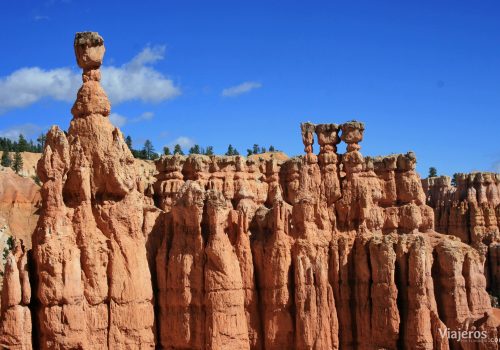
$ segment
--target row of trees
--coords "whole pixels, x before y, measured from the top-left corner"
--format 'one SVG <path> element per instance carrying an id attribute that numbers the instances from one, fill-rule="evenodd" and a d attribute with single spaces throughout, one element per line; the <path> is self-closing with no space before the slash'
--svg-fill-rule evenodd
<path id="1" fill-rule="evenodd" d="M 214 155 L 214 153 L 213 146 L 207 146 L 206 148 L 202 147 L 196 144 L 188 149 L 188 154 Z M 185 154 L 181 146 L 182 145 L 176 144 L 173 149 L 172 152 L 169 147 L 164 147 L 163 150 L 163 154 L 165 155 L 169 155 L 176 154 L 183 155 Z"/>
<path id="2" fill-rule="evenodd" d="M 131 136 L 127 136 L 125 141 L 135 158 L 151 160 L 159 158 L 159 154 L 155 150 L 154 146 L 150 140 L 146 140 L 142 148 L 143 149 L 134 149 Z M 209 146 L 203 147 L 197 144 L 196 144 L 189 148 L 187 153 L 190 154 L 215 155 L 213 146 Z M 257 144 L 254 144 L 252 149 L 247 149 L 247 155 L 258 154 L 269 152 L 276 152 L 274 146 L 269 146 L 268 151 L 265 147 L 261 147 Z M 176 144 L 172 149 L 168 146 L 163 147 L 163 155 L 171 155 L 175 154 L 184 155 L 186 154 L 180 144 Z M 226 152 L 225 153 L 226 156 L 232 156 L 240 154 L 236 148 L 229 144 Z"/>
<path id="3" fill-rule="evenodd" d="M 2 151 L 2 155 L 0 161 L 0 165 L 4 167 L 11 167 L 17 174 L 21 171 L 23 167 L 23 160 L 21 152 L 28 152 L 39 153 L 43 152 L 44 144 L 45 146 L 46 135 L 42 133 L 37 139 L 35 144 L 34 140 L 27 140 L 22 133 L 19 135 L 17 141 L 14 141 L 8 138 L 0 137 L 0 148 Z M 9 152 L 16 152 L 12 158 Z"/>
<path id="4" fill-rule="evenodd" d="M 42 134 L 37 138 L 36 143 L 32 140 L 27 140 L 22 133 L 18 137 L 17 141 L 14 141 L 8 138 L 0 137 L 0 149 L 5 151 L 12 152 L 17 152 L 15 151 L 24 152 L 28 152 L 39 153 L 43 152 L 44 147 L 46 138 L 45 134 Z"/>
<path id="5" fill-rule="evenodd" d="M 268 152 L 276 152 L 276 150 L 274 146 L 272 145 L 271 144 L 267 150 L 265 147 L 260 147 L 258 144 L 254 144 L 252 148 L 253 149 L 247 149 L 247 156 L 253 155 L 256 154 L 260 154 Z"/>

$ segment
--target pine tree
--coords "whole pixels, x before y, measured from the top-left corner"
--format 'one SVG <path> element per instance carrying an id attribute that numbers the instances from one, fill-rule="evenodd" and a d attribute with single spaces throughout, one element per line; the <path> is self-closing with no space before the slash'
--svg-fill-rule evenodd
<path id="1" fill-rule="evenodd" d="M 266 153 L 266 149 L 267 148 L 263 147 L 260 149 L 260 153 Z"/>
<path id="2" fill-rule="evenodd" d="M 181 146 L 178 144 L 177 143 L 174 147 L 173 155 L 174 154 L 184 155 L 184 151 L 183 153 Z"/>
<path id="3" fill-rule="evenodd" d="M 270 145 L 269 148 L 269 152 L 275 152 L 275 149 L 273 145 Z"/>
<path id="4" fill-rule="evenodd" d="M 189 154 L 201 154 L 203 153 L 202 150 L 199 145 L 196 144 L 189 149 Z"/>
<path id="5" fill-rule="evenodd" d="M 171 155 L 171 152 L 169 147 L 165 146 L 163 149 L 164 156 L 165 155 Z"/>
<path id="6" fill-rule="evenodd" d="M 131 151 L 132 149 L 132 139 L 130 135 L 128 135 L 125 140 L 125 142 L 129 148 Z"/>
<path id="7" fill-rule="evenodd" d="M 13 251 L 14 247 L 14 241 L 12 236 L 9 236 L 6 242 L 6 244 L 3 251 L 3 257 L 4 261 L 6 260 L 9 254 L 9 252 Z"/>
<path id="8" fill-rule="evenodd" d="M 19 152 L 24 152 L 28 151 L 28 143 L 23 134 L 20 134 L 18 139 L 17 148 Z"/>
<path id="9" fill-rule="evenodd" d="M 46 134 L 42 133 L 37 139 L 38 145 L 38 149 L 42 152 L 44 148 L 46 140 Z"/>
<path id="10" fill-rule="evenodd" d="M 12 168 L 17 174 L 22 170 L 23 166 L 23 159 L 21 153 L 18 148 L 18 150 L 15 153 L 14 159 L 12 164 Z"/>
<path id="11" fill-rule="evenodd" d="M 213 146 L 207 146 L 203 153 L 204 153 L 204 154 L 209 156 L 214 155 L 213 148 Z"/>
<path id="12" fill-rule="evenodd" d="M 247 156 L 249 156 L 253 154 L 253 153 L 252 149 L 247 149 Z"/>
<path id="13" fill-rule="evenodd" d="M 152 143 L 149 139 L 147 140 L 146 140 L 143 148 L 144 154 L 145 159 L 149 159 L 147 160 L 153 159 L 154 148 Z"/>
<path id="14" fill-rule="evenodd" d="M 228 147 L 227 152 L 224 154 L 227 156 L 232 156 L 236 154 L 234 154 L 235 150 L 231 144 L 229 144 Z"/>
<path id="15" fill-rule="evenodd" d="M 1 159 L 1 165 L 4 167 L 10 167 L 12 162 L 10 155 L 6 147 L 3 151 Z"/>
<path id="16" fill-rule="evenodd" d="M 260 148 L 258 144 L 254 144 L 253 147 L 252 151 L 254 155 L 255 154 L 259 154 L 260 152 Z"/>
<path id="17" fill-rule="evenodd" d="M 434 167 L 430 167 L 429 169 L 429 173 L 428 177 L 436 177 L 437 175 L 437 169 Z"/>

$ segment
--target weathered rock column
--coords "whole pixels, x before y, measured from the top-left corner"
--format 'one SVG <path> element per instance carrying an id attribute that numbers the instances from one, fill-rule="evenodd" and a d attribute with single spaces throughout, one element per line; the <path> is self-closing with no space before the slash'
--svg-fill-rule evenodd
<path id="1" fill-rule="evenodd" d="M 95 32 L 76 33 L 74 45 L 77 62 L 83 70 L 82 83 L 72 110 L 73 117 L 67 135 L 55 126 L 49 131 L 43 156 L 38 163 L 38 175 L 44 184 L 42 188 L 42 213 L 33 238 L 33 248 L 38 282 L 36 295 L 38 303 L 39 344 L 42 349 L 63 348 L 146 349 L 155 347 L 153 297 L 151 277 L 147 259 L 145 238 L 149 233 L 144 231 L 144 195 L 138 191 L 133 157 L 120 131 L 109 122 L 110 104 L 100 84 L 100 67 L 104 53 L 103 39 Z"/>
<path id="2" fill-rule="evenodd" d="M 292 262 L 291 250 L 292 242 L 290 235 L 290 225 L 291 209 L 290 205 L 283 201 L 277 201 L 272 208 L 266 214 L 262 221 L 262 232 L 257 233 L 259 238 L 253 242 L 252 249 L 261 300 L 261 315 L 264 338 L 264 348 L 272 350 L 290 349 L 294 348 L 294 339 L 295 331 L 292 310 L 294 302 L 292 288 L 292 277 L 290 273 Z"/>
<path id="3" fill-rule="evenodd" d="M 302 142 L 303 140 L 304 147 L 305 145 L 304 151 L 306 154 L 306 158 L 308 162 L 317 162 L 317 158 L 315 154 L 313 153 L 314 135 L 315 129 L 315 125 L 309 122 L 306 122 L 301 124 Z"/>
<path id="4" fill-rule="evenodd" d="M 171 242 L 164 238 L 163 245 L 158 252 L 157 263 L 159 295 L 159 317 L 160 345 L 166 349 L 205 349 L 204 271 L 205 258 L 204 256 L 205 240 L 202 234 L 202 220 L 205 197 L 205 190 L 197 183 L 193 181 L 187 181 L 178 194 L 178 198 L 172 208 Z"/>
<path id="5" fill-rule="evenodd" d="M 342 162 L 343 170 L 346 175 L 342 182 L 342 190 L 343 194 L 341 199 L 336 202 L 337 219 L 338 227 L 343 230 L 356 230 L 364 224 L 361 218 L 362 214 L 362 207 L 367 205 L 361 202 L 361 192 L 359 189 L 362 182 L 360 175 L 364 168 L 365 161 L 362 155 L 359 151 L 360 147 L 358 143 L 363 140 L 364 124 L 356 121 L 352 121 L 341 125 L 342 134 L 341 138 L 347 145 L 347 152 L 342 157 Z"/>
<path id="6" fill-rule="evenodd" d="M 237 255 L 226 232 L 230 208 L 222 193 L 212 190 L 207 193 L 207 213 L 210 232 L 205 250 L 206 262 L 204 269 L 204 283 L 206 319 L 205 324 L 205 345 L 207 350 L 241 350 L 250 349 L 250 345 L 245 307 L 245 294 L 240 267 Z"/>
<path id="7" fill-rule="evenodd" d="M 166 212 L 170 212 L 175 199 L 175 197 L 184 183 L 184 179 L 182 171 L 186 158 L 177 154 L 170 156 L 162 156 L 156 163 L 156 167 L 158 171 L 157 180 L 154 185 L 155 191 L 155 202 L 158 207 Z"/>
<path id="8" fill-rule="evenodd" d="M 335 203 L 341 196 L 339 177 L 337 149 L 337 145 L 340 141 L 338 134 L 340 130 L 338 124 L 318 124 L 315 129 L 320 147 L 319 160 L 321 171 L 322 181 L 321 190 L 326 199 L 327 205 L 329 206 Z"/>
<path id="9" fill-rule="evenodd" d="M 10 349 L 28 350 L 32 348 L 32 317 L 31 312 L 28 306 L 31 301 L 31 290 L 28 273 L 27 252 L 21 240 L 14 239 L 14 249 L 7 257 L 7 261 L 3 278 L 4 282 L 2 293 L 0 321 L 0 346 Z"/>

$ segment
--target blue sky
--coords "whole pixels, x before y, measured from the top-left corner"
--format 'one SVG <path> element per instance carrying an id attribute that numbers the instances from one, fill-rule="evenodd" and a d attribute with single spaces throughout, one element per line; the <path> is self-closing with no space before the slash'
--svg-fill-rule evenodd
<path id="1" fill-rule="evenodd" d="M 78 1 L 62 0 L 34 1 L 0 1 L 0 31 L 2 36 L 0 74 L 0 136 L 14 136 L 21 131 L 33 138 L 54 123 L 66 128 L 71 118 L 70 109 L 80 82 L 72 45 L 75 31 L 96 30 L 104 37 L 107 50 L 103 67 L 103 83 L 112 101 L 113 120 L 122 126 L 123 133 L 131 135 L 137 148 L 149 137 L 157 149 L 173 143 L 213 145 L 217 153 L 223 153 L 231 142 L 241 153 L 255 143 L 266 146 L 271 144 L 292 156 L 303 152 L 299 128 L 300 121 L 341 123 L 353 119 L 365 121 L 366 129 L 362 149 L 364 156 L 415 151 L 419 170 L 424 176 L 430 166 L 436 166 L 440 175 L 477 170 L 500 171 L 500 3 L 496 1 L 229 1 Z"/>

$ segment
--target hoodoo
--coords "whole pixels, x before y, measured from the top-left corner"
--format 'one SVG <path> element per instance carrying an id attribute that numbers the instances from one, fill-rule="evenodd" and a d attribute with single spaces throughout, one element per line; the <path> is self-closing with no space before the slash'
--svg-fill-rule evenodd
<path id="1" fill-rule="evenodd" d="M 33 300 L 30 308 L 37 327 L 33 344 L 42 349 L 154 348 L 154 322 L 152 281 L 146 257 L 145 238 L 143 231 L 144 217 L 144 200 L 136 188 L 136 177 L 133 165 L 134 159 L 120 131 L 109 122 L 110 104 L 100 84 L 100 68 L 104 53 L 103 39 L 95 32 L 76 33 L 74 48 L 78 64 L 83 70 L 83 82 L 72 110 L 73 118 L 67 133 L 53 126 L 48 133 L 44 153 L 38 164 L 38 175 L 42 182 L 42 211 L 33 238 Z M 16 346 L 7 335 L 3 334 L 2 344 Z"/>
<path id="2" fill-rule="evenodd" d="M 338 125 L 305 123 L 300 126 L 306 155 L 280 160 L 270 157 L 182 155 L 164 156 L 156 162 L 158 172 L 152 200 L 143 196 L 132 155 L 121 134 L 109 121 L 110 104 L 100 84 L 100 67 L 104 53 L 103 39 L 96 33 L 86 32 L 75 35 L 75 51 L 84 81 L 72 110 L 73 117 L 67 134 L 55 126 L 49 131 L 42 159 L 38 162 L 38 175 L 42 181 L 42 210 L 34 235 L 31 255 L 18 240 L 13 254 L 8 257 L 2 297 L 0 343 L 11 349 L 307 349 L 496 349 L 497 325 L 488 297 L 482 255 L 459 239 L 434 232 L 434 212 L 429 206 L 415 167 L 416 157 L 412 152 L 381 157 L 365 157 L 359 152 L 366 126 L 357 120 Z M 449 335 L 461 330 L 471 331 L 469 342 Z M 338 153 L 337 146 L 342 141 L 348 145 L 346 154 Z M 315 138 L 320 146 L 318 155 L 314 151 Z"/>
<path id="3" fill-rule="evenodd" d="M 486 275 L 490 290 L 496 295 L 500 295 L 500 174 L 484 172 L 477 172 L 468 174 L 459 173 L 454 175 L 455 185 L 451 184 L 451 178 L 447 176 L 433 177 L 422 180 L 423 186 L 427 196 L 427 203 L 434 209 L 436 226 L 437 231 L 458 237 L 462 241 L 474 247 L 485 260 Z"/>

